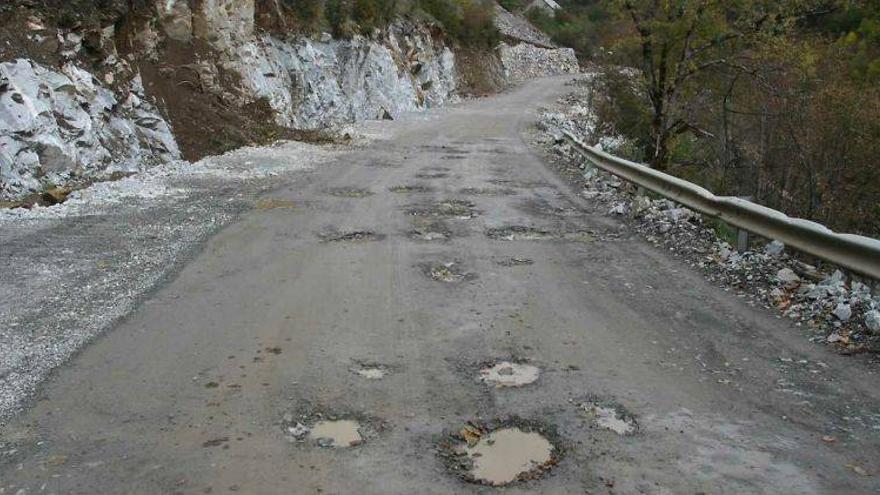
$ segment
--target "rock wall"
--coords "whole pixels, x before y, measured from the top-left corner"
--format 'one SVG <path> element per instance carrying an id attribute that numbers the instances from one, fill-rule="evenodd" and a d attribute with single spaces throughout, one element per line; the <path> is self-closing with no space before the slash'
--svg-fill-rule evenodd
<path id="1" fill-rule="evenodd" d="M 179 158 L 180 153 L 170 128 L 154 106 L 145 100 L 140 80 L 135 78 L 128 89 L 116 93 L 106 87 L 88 72 L 69 62 L 56 71 L 24 59 L 0 64 L 0 200 L 16 198 L 56 185 L 82 180 L 101 180 L 118 173 L 136 172 L 156 164 Z"/>
<path id="2" fill-rule="evenodd" d="M 574 50 L 570 48 L 557 48 L 553 49 L 540 47 L 526 43 L 522 43 L 512 46 L 502 43 L 497 50 L 504 70 L 504 77 L 511 81 L 519 81 L 531 78 L 563 74 L 574 74 L 579 72 L 579 65 Z"/>

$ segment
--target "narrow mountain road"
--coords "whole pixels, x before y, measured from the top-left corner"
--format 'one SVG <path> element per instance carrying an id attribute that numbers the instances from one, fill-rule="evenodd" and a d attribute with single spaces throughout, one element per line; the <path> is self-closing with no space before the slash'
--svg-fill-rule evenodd
<path id="1" fill-rule="evenodd" d="M 536 446 L 513 438 L 504 456 L 455 455 L 457 437 L 471 420 L 472 447 L 492 450 L 488 427 L 509 427 L 539 433 L 553 444 L 551 463 L 503 489 L 509 493 L 877 493 L 880 466 L 880 381 L 865 360 L 835 355 L 806 341 L 796 328 L 767 311 L 752 308 L 610 218 L 588 212 L 588 204 L 550 172 L 525 143 L 538 107 L 564 93 L 566 77 L 534 81 L 515 91 L 382 125 L 391 136 L 320 167 L 300 184 L 272 193 L 268 207 L 252 211 L 209 240 L 201 253 L 119 325 L 56 372 L 30 407 L 1 430 L 0 493 L 356 493 L 361 494 L 488 493 L 499 489 L 468 482 L 470 463 L 496 475 Z M 498 386 L 492 379 L 531 381 L 518 387 Z M 320 423 L 335 419 L 356 421 L 359 431 L 343 431 L 352 423 Z M 350 448 L 327 446 L 338 433 L 337 440 Z M 500 361 L 514 364 L 483 372 Z"/>

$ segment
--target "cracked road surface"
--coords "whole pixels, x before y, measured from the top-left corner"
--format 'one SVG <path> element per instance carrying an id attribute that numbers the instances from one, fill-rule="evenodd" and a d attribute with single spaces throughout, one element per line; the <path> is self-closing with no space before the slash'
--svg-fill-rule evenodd
<path id="1" fill-rule="evenodd" d="M 308 174 L 308 179 L 265 195 L 268 202 L 286 207 L 256 208 L 208 240 L 200 253 L 118 325 L 55 372 L 29 407 L 1 429 L 0 493 L 486 493 L 498 489 L 470 482 L 444 458 L 440 445 L 472 420 L 505 425 L 536 425 L 554 445 L 555 466 L 503 489 L 512 493 L 878 493 L 880 396 L 876 372 L 864 358 L 837 356 L 806 341 L 798 328 L 713 286 L 675 257 L 649 245 L 616 220 L 596 212 L 553 174 L 525 143 L 538 107 L 563 94 L 565 78 L 534 81 L 515 91 L 382 125 L 389 138 L 352 151 Z M 316 426 L 341 436 L 315 442 L 307 429 Z M 498 363 L 495 382 L 480 372 Z M 514 386 L 497 385 L 505 375 Z"/>

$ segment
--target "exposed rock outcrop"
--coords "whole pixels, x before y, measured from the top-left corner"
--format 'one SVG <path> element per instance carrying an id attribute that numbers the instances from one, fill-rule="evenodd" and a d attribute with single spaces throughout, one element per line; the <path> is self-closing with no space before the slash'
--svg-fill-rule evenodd
<path id="1" fill-rule="evenodd" d="M 138 78 L 133 79 L 129 88 L 111 91 L 89 73 L 71 63 L 66 63 L 58 72 L 23 59 L 0 64 L 0 199 L 14 198 L 52 186 L 78 180 L 101 180 L 115 173 L 136 172 L 156 164 L 179 158 L 179 151 L 170 128 L 154 106 L 144 99 L 143 89 Z"/>

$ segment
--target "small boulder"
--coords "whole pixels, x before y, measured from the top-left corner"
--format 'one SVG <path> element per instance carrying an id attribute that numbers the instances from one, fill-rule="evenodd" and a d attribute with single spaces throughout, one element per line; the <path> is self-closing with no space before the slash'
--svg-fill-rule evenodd
<path id="1" fill-rule="evenodd" d="M 783 268 L 778 271 L 776 276 L 779 281 L 786 285 L 796 283 L 800 281 L 800 277 L 790 268 Z"/>
<path id="2" fill-rule="evenodd" d="M 767 244 L 764 248 L 764 253 L 770 256 L 776 257 L 779 256 L 783 253 L 785 248 L 785 244 L 774 239 L 771 243 Z"/>
<path id="3" fill-rule="evenodd" d="M 865 323 L 869 330 L 874 333 L 880 332 L 880 311 L 876 310 L 869 310 L 865 315 Z"/>
<path id="4" fill-rule="evenodd" d="M 852 310 L 849 304 L 843 303 L 838 303 L 833 312 L 834 316 L 838 318 L 838 320 L 843 321 L 847 321 L 851 318 L 852 314 Z"/>

